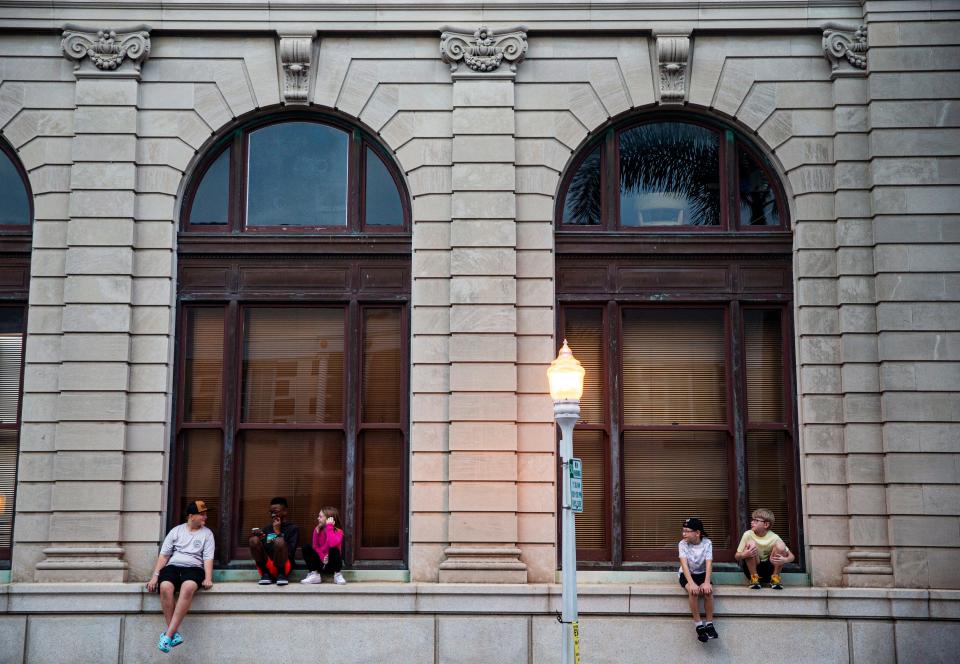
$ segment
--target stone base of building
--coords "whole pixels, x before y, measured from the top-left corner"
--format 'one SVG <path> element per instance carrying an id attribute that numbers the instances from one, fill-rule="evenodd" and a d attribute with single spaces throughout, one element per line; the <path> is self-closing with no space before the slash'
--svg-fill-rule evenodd
<path id="1" fill-rule="evenodd" d="M 521 553 L 520 549 L 513 547 L 452 547 L 444 549 L 445 560 L 439 565 L 439 583 L 523 584 L 527 583 L 527 567 L 519 558 Z"/>
<path id="2" fill-rule="evenodd" d="M 327 662 L 340 664 L 381 662 L 427 664 L 432 662 L 546 664 L 560 661 L 560 626 L 556 619 L 561 590 L 559 585 L 503 585 L 364 583 L 313 586 L 261 587 L 246 583 L 222 583 L 199 595 L 181 630 L 186 642 L 168 656 L 155 649 L 163 625 L 158 596 L 146 593 L 140 584 L 77 584 L 13 584 L 0 587 L 0 659 L 5 662 L 141 663 L 181 658 L 194 664 L 210 662 L 260 662 L 279 653 L 285 664 Z M 633 662 L 769 662 L 771 657 L 799 662 L 858 664 L 955 661 L 955 644 L 960 642 L 960 591 L 881 589 L 801 588 L 754 591 L 738 586 L 717 586 L 716 623 L 721 638 L 703 645 L 696 640 L 683 592 L 674 585 L 586 585 L 579 588 L 582 661 L 593 664 Z M 271 641 L 279 645 L 272 655 L 267 654 Z"/>

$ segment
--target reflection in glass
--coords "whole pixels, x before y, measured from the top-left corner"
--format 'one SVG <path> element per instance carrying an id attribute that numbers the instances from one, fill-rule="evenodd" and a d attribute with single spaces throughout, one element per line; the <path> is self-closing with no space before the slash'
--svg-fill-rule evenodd
<path id="1" fill-rule="evenodd" d="M 348 135 L 341 130 L 322 124 L 302 122 L 290 122 L 271 125 L 255 131 L 249 135 L 247 210 L 247 226 L 346 226 L 348 156 Z"/>
<path id="2" fill-rule="evenodd" d="M 400 195 L 395 182 L 382 160 L 371 150 L 367 147 L 366 152 L 365 208 L 365 224 L 370 225 L 385 225 L 400 226 L 403 222 L 403 212 Z"/>
<path id="3" fill-rule="evenodd" d="M 715 132 L 700 126 L 676 122 L 643 124 L 619 135 L 620 187 L 620 226 L 715 226 L 720 224 L 719 138 Z"/>
<path id="4" fill-rule="evenodd" d="M 0 200 L 4 202 L 0 206 L 0 225 L 28 225 L 30 221 L 30 210 L 27 190 L 19 173 L 11 160 L 4 152 L 0 150 Z"/>
<path id="5" fill-rule="evenodd" d="M 600 223 L 601 202 L 600 181 L 600 146 L 597 146 L 582 162 L 571 179 L 564 204 L 563 224 L 596 225 Z"/>
<path id="6" fill-rule="evenodd" d="M 229 182 L 230 149 L 225 149 L 221 155 L 211 164 L 204 174 L 193 200 L 190 211 L 190 224 L 199 225 L 223 225 L 228 223 L 228 204 Z"/>
<path id="7" fill-rule="evenodd" d="M 242 421 L 285 424 L 310 422 L 339 423 L 343 421 L 344 383 L 344 310 L 340 308 L 300 308 L 258 307 L 245 310 L 242 397 Z"/>
<path id="8" fill-rule="evenodd" d="M 271 521 L 268 511 L 270 499 L 275 496 L 285 497 L 289 503 L 288 519 L 300 528 L 300 543 L 310 542 L 320 509 L 325 506 L 334 506 L 343 514 L 344 441 L 342 431 L 247 430 L 241 434 L 242 474 L 240 501 L 241 513 L 238 546 L 246 546 L 252 527 L 263 527 Z"/>
<path id="9" fill-rule="evenodd" d="M 781 224 L 779 217 L 774 189 L 765 172 L 749 153 L 741 149 L 738 153 L 739 203 L 739 222 L 741 226 L 754 225 L 776 226 Z"/>

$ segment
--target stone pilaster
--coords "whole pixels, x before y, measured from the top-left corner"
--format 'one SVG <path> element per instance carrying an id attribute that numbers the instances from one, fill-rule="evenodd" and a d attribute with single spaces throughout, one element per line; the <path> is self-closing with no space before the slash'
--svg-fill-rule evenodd
<path id="1" fill-rule="evenodd" d="M 123 544 L 137 526 L 125 513 L 125 482 L 137 462 L 127 454 L 128 422 L 134 406 L 130 393 L 131 363 L 135 352 L 131 337 L 132 306 L 134 301 L 134 252 L 136 184 L 137 111 L 140 65 L 149 53 L 149 34 L 144 27 L 125 30 L 68 28 L 63 37 L 64 55 L 76 61 L 76 104 L 63 288 L 62 341 L 59 372 L 49 529 L 50 546 L 43 550 L 46 558 L 36 564 L 36 581 L 126 581 L 128 570 Z"/>
<path id="2" fill-rule="evenodd" d="M 525 36 L 515 30 L 500 36 L 482 27 L 473 33 L 450 29 L 444 33 L 444 58 L 451 64 L 453 81 L 453 133 L 450 285 L 449 512 L 449 545 L 439 569 L 440 582 L 527 582 L 527 572 L 518 547 L 518 465 L 516 193 L 514 103 L 514 68 L 526 47 Z"/>

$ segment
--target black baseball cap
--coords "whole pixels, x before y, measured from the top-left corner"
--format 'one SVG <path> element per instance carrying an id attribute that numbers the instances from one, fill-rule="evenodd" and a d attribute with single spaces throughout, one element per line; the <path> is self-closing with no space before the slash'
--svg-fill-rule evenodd
<path id="1" fill-rule="evenodd" d="M 683 527 L 692 530 L 699 531 L 703 534 L 705 534 L 705 530 L 702 522 L 699 518 L 694 517 L 686 519 L 683 523 Z"/>
<path id="2" fill-rule="evenodd" d="M 200 500 L 196 500 L 191 502 L 187 505 L 187 515 L 199 514 L 207 511 L 208 509 L 204 501 Z"/>

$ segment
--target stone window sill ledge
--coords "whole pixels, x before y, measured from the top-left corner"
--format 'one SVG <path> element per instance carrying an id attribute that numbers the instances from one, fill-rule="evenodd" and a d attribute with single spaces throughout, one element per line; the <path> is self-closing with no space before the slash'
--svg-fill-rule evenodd
<path id="1" fill-rule="evenodd" d="M 493 614 L 553 615 L 560 609 L 561 587 L 556 584 L 505 585 L 402 583 L 357 583 L 340 586 L 329 583 L 306 586 L 295 583 L 285 588 L 244 583 L 222 583 L 196 597 L 191 613 L 314 613 Z M 741 586 L 719 586 L 715 608 L 718 615 L 760 617 L 779 615 L 808 618 L 960 619 L 960 590 L 786 587 L 782 592 L 764 589 L 757 592 Z M 159 613 L 159 596 L 147 593 L 141 583 L 111 584 L 96 583 L 0 584 L 0 614 L 71 613 Z M 625 615 L 680 616 L 688 614 L 685 595 L 676 584 L 644 584 L 640 585 L 584 584 L 578 587 L 579 611 L 586 615 Z"/>

